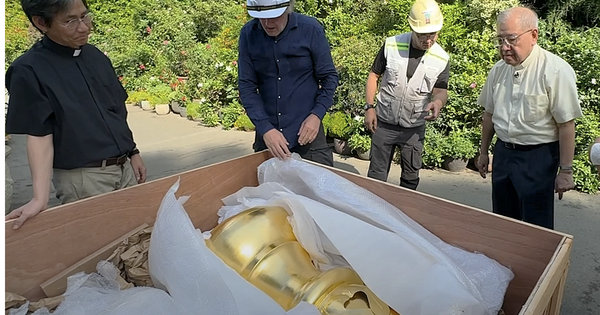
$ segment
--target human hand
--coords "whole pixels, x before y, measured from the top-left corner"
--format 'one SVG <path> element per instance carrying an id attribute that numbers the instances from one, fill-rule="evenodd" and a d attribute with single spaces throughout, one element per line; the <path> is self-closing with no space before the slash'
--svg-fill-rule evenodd
<path id="1" fill-rule="evenodd" d="M 137 180 L 138 184 L 144 183 L 146 180 L 146 174 L 147 170 L 141 157 L 140 154 L 136 154 L 132 156 L 131 156 L 130 160 L 135 176 Z"/>
<path id="2" fill-rule="evenodd" d="M 47 201 L 45 202 L 38 200 L 34 198 L 24 205 L 14 210 L 5 216 L 5 221 L 9 220 L 16 219 L 13 226 L 15 230 L 19 228 L 23 225 L 25 221 L 32 217 L 33 217 L 42 211 L 47 209 Z"/>
<path id="3" fill-rule="evenodd" d="M 437 119 L 438 116 L 443 105 L 441 101 L 437 100 L 429 103 L 426 108 L 426 112 L 428 113 L 433 110 L 433 113 L 423 118 L 430 121 Z"/>
<path id="4" fill-rule="evenodd" d="M 276 129 L 271 129 L 263 135 L 263 139 L 267 147 L 274 156 L 278 158 L 284 159 L 292 156 L 288 148 L 289 144 L 282 133 Z"/>
<path id="5" fill-rule="evenodd" d="M 367 129 L 372 133 L 374 133 L 377 128 L 377 120 L 376 113 L 375 109 L 371 108 L 370 108 L 366 110 L 364 122 Z"/>
<path id="6" fill-rule="evenodd" d="M 489 163 L 489 157 L 487 153 L 483 154 L 480 154 L 480 155 L 477 161 L 476 165 L 482 178 L 486 179 L 486 175 L 488 171 Z"/>
<path id="7" fill-rule="evenodd" d="M 555 190 L 558 194 L 559 200 L 562 200 L 563 194 L 565 192 L 574 188 L 573 173 L 570 171 L 560 171 L 555 180 Z"/>
<path id="8" fill-rule="evenodd" d="M 316 137 L 320 127 L 320 119 L 315 114 L 310 114 L 303 122 L 298 133 L 299 137 L 298 142 L 301 145 L 305 145 L 312 142 Z"/>

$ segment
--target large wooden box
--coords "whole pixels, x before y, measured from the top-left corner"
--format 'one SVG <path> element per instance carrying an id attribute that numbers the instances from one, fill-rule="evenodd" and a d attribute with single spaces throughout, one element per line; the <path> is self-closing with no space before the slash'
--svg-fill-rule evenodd
<path id="1" fill-rule="evenodd" d="M 181 181 L 178 195 L 191 195 L 185 206 L 196 227 L 206 230 L 215 227 L 217 220 L 217 210 L 222 206 L 221 199 L 246 186 L 257 186 L 257 167 L 272 156 L 267 152 L 260 152 L 231 160 L 185 172 L 144 184 L 50 209 L 31 219 L 19 230 L 11 230 L 12 222 L 6 222 L 6 291 L 20 294 L 33 301 L 45 296 L 39 285 L 87 256 L 144 223 L 152 225 L 164 195 L 180 176 Z M 468 250 L 481 252 L 514 270 L 515 277 L 508 288 L 503 308 L 507 315 L 524 314 L 559 314 L 568 267 L 572 236 L 530 225 L 467 206 L 367 178 L 337 169 L 329 168 L 334 172 L 378 195 L 397 207 L 446 242 Z"/>

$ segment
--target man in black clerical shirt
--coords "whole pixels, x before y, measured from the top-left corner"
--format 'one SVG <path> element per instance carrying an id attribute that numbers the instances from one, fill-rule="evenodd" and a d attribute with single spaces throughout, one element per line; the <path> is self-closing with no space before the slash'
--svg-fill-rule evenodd
<path id="1" fill-rule="evenodd" d="M 6 74 L 6 86 L 10 94 L 5 132 L 12 134 L 26 134 L 28 156 L 33 182 L 33 197 L 31 201 L 7 215 L 6 219 L 15 219 L 14 229 L 18 228 L 29 218 L 47 208 L 51 176 L 56 190 L 57 197 L 63 204 L 144 182 L 146 178 L 146 169 L 134 142 L 132 133 L 126 121 L 127 115 L 125 104 L 127 94 L 121 85 L 108 58 L 95 47 L 87 43 L 90 32 L 92 16 L 84 0 L 20 0 L 23 10 L 34 26 L 45 35 L 43 39 L 35 44 L 12 64 Z"/>

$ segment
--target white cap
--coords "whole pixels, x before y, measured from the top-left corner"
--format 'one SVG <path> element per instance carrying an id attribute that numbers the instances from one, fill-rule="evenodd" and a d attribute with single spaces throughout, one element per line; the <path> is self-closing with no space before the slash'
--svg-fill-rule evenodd
<path id="1" fill-rule="evenodd" d="M 281 16 L 286 10 L 289 6 L 291 0 L 247 0 L 247 7 L 249 15 L 255 18 L 276 18 Z"/>

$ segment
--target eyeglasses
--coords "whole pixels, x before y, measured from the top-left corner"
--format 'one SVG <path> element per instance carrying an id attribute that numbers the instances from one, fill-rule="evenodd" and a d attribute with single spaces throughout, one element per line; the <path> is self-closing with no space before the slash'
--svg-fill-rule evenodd
<path id="1" fill-rule="evenodd" d="M 415 34 L 420 40 L 434 38 L 437 36 L 437 32 L 425 33 L 418 33 L 414 32 Z"/>
<path id="2" fill-rule="evenodd" d="M 509 46 L 510 47 L 515 46 L 518 41 L 519 37 L 525 34 L 534 30 L 535 29 L 530 29 L 518 35 L 510 37 L 502 37 L 498 36 L 497 39 L 496 47 L 501 47 L 505 44 Z"/>
<path id="3" fill-rule="evenodd" d="M 87 12 L 83 17 L 79 18 L 75 18 L 70 20 L 65 23 L 60 23 L 70 30 L 76 30 L 79 26 L 82 21 L 86 26 L 90 27 L 92 22 L 93 16 L 91 12 Z"/>

